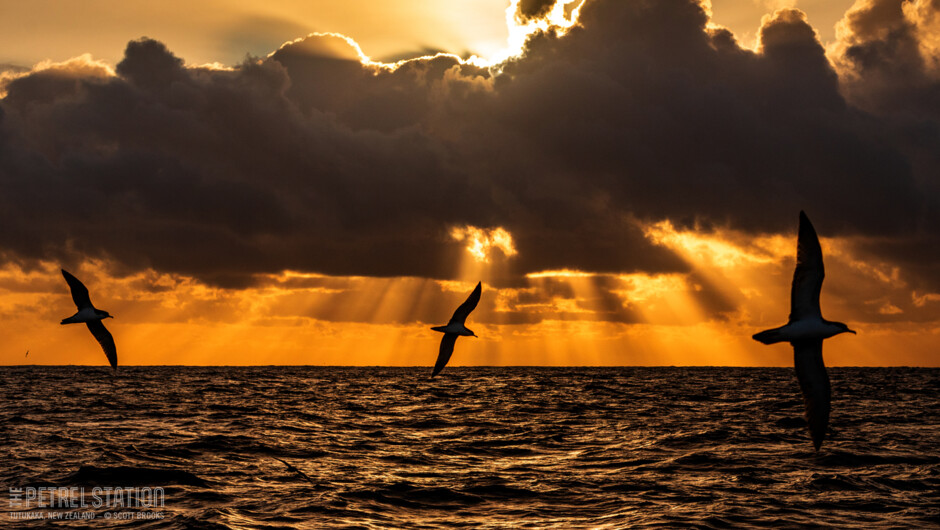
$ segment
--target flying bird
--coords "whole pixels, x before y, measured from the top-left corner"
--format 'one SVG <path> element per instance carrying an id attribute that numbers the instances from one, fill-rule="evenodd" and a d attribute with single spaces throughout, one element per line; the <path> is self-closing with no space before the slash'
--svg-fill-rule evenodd
<path id="1" fill-rule="evenodd" d="M 97 309 L 92 305 L 87 288 L 75 277 L 65 270 L 61 269 L 62 274 L 69 286 L 72 298 L 78 310 L 76 314 L 61 321 L 61 324 L 84 323 L 101 346 L 109 361 L 112 368 L 116 371 L 117 365 L 117 358 L 116 347 L 112 336 L 102 323 L 105 318 L 114 318 L 106 311 Z"/>
<path id="2" fill-rule="evenodd" d="M 451 356 L 458 336 L 471 336 L 476 337 L 475 333 L 465 326 L 466 319 L 475 308 L 480 300 L 481 294 L 481 282 L 479 282 L 469 296 L 456 310 L 446 326 L 441 326 L 431 327 L 432 330 L 444 333 L 440 346 L 439 354 L 431 376 L 432 378 L 436 375 L 445 367 Z"/>
<path id="3" fill-rule="evenodd" d="M 769 329 L 753 335 L 754 339 L 765 344 L 790 342 L 794 351 L 795 370 L 804 399 L 806 418 L 815 449 L 817 453 L 824 439 L 830 414 L 830 382 L 822 357 L 822 340 L 845 332 L 856 334 L 845 323 L 824 320 L 821 314 L 819 298 L 824 275 L 822 252 L 816 232 L 805 213 L 801 210 L 797 248 L 797 261 L 791 288 L 791 310 L 787 324 L 777 328 Z"/>

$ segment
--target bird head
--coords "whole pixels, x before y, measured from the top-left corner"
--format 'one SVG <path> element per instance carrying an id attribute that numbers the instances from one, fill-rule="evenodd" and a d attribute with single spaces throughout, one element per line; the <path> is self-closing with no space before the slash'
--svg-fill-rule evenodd
<path id="1" fill-rule="evenodd" d="M 835 326 L 840 329 L 839 333 L 843 333 L 846 332 L 854 334 L 856 334 L 856 332 L 855 331 L 850 329 L 846 324 L 839 322 L 834 322 Z"/>
<path id="2" fill-rule="evenodd" d="M 102 319 L 109 318 L 115 318 L 111 315 L 106 311 L 100 310 L 96 310 L 97 315 L 102 317 Z"/>
<path id="3" fill-rule="evenodd" d="M 477 337 L 478 337 L 473 331 L 468 328 L 466 329 L 470 332 L 470 336 Z"/>

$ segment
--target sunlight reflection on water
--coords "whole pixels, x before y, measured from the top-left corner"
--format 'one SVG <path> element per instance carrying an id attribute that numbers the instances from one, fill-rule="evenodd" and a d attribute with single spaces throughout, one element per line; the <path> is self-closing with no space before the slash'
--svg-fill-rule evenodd
<path id="1" fill-rule="evenodd" d="M 163 487 L 166 491 L 166 519 L 145 522 L 151 527 L 184 528 L 208 522 L 210 527 L 311 526 L 429 527 L 458 524 L 488 527 L 621 527 L 633 525 L 936 525 L 940 514 L 931 498 L 940 486 L 939 369 L 833 369 L 833 435 L 815 456 L 801 416 L 803 407 L 791 368 L 451 368 L 441 377 L 429 381 L 427 368 L 237 367 L 127 367 L 114 379 L 99 367 L 0 367 L 4 400 L 0 441 L 6 455 L 0 476 L 8 487 L 110 485 Z M 101 519 L 74 525 L 101 526 Z"/>

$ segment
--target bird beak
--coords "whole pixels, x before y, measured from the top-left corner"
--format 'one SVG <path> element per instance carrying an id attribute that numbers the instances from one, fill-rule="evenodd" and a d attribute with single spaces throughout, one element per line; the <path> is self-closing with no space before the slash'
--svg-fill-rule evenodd
<path id="1" fill-rule="evenodd" d="M 112 318 L 113 320 L 114 316 L 113 315 L 109 315 L 108 318 Z"/>
<path id="2" fill-rule="evenodd" d="M 853 334 L 857 334 L 856 331 L 849 329 L 847 329 L 847 331 Z"/>

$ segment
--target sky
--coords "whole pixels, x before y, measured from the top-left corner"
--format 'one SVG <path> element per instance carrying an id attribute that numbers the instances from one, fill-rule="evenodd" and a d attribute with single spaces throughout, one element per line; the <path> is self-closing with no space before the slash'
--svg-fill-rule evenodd
<path id="1" fill-rule="evenodd" d="M 459 340 L 450 365 L 707 365 L 786 366 L 793 363 L 789 345 L 763 346 L 749 336 L 786 322 L 799 210 L 805 210 L 820 236 L 827 270 L 821 301 L 824 316 L 859 331 L 825 341 L 826 364 L 840 366 L 940 366 L 940 6 L 937 0 L 832 2 L 640 0 L 420 2 L 164 2 L 158 10 L 145 3 L 103 1 L 18 3 L 0 0 L 0 334 L 0 364 L 106 364 L 103 353 L 84 327 L 57 324 L 75 310 L 58 268 L 65 267 L 87 285 L 97 308 L 108 310 L 121 364 L 433 365 L 440 335 L 434 332 L 481 280 L 484 296 L 466 324 L 480 337 Z"/>
<path id="2" fill-rule="evenodd" d="M 264 57 L 286 42 L 313 32 L 337 32 L 354 38 L 370 57 L 381 60 L 396 60 L 438 51 L 486 57 L 497 56 L 506 46 L 509 30 L 506 19 L 507 0 L 395 0 L 378 3 L 370 0 L 270 0 L 263 2 L 223 0 L 140 2 L 109 0 L 34 0 L 28 3 L 12 0 L 0 1 L 0 64 L 30 67 L 45 60 L 63 61 L 86 52 L 113 65 L 121 60 L 127 42 L 145 35 L 159 40 L 190 64 L 238 64 L 248 55 Z M 824 44 L 835 40 L 835 25 L 852 4 L 852 0 L 712 0 L 713 21 L 731 29 L 742 43 L 753 48 L 762 17 L 778 8 L 797 6 L 808 15 Z"/>

